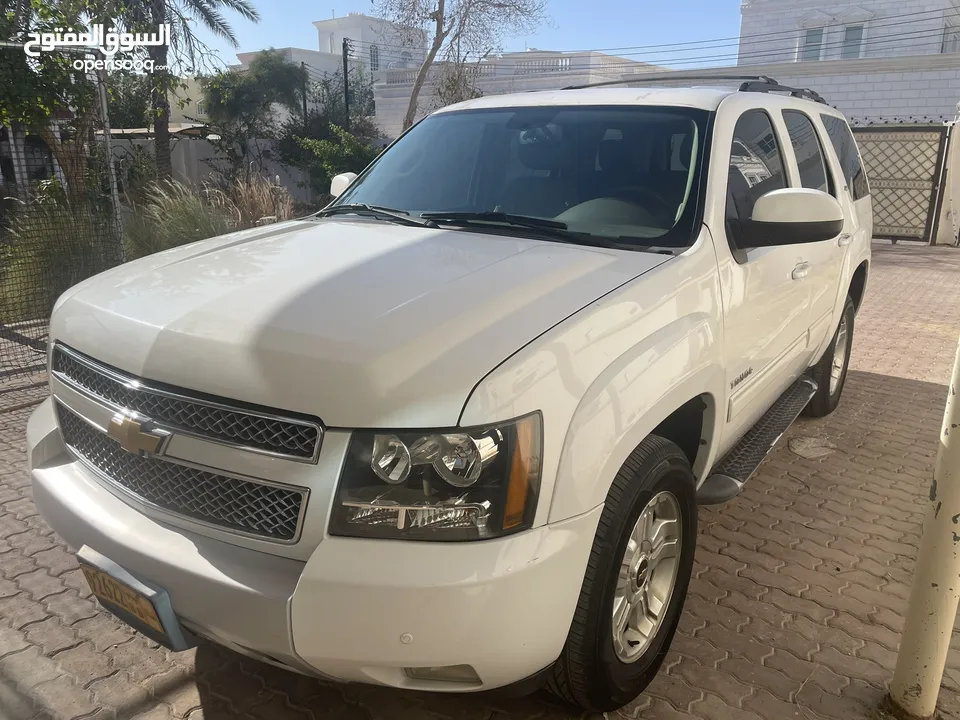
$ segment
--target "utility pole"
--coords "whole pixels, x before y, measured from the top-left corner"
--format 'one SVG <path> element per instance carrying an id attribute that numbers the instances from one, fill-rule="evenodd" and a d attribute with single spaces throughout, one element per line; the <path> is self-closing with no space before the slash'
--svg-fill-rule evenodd
<path id="1" fill-rule="evenodd" d="M 305 62 L 301 62 L 301 67 L 303 75 L 302 100 L 303 108 L 303 129 L 306 136 L 308 119 L 307 98 L 307 92 L 309 81 L 307 67 Z"/>
<path id="2" fill-rule="evenodd" d="M 960 598 L 960 472 L 960 375 L 960 347 L 958 347 L 939 439 L 939 447 L 908 608 L 895 672 L 890 691 L 892 702 L 910 715 L 919 718 L 931 717 L 935 711 Z"/>
<path id="3" fill-rule="evenodd" d="M 349 131 L 350 123 L 349 100 L 348 60 L 350 52 L 349 39 L 344 38 L 342 45 L 343 78 L 344 92 L 345 124 L 345 130 Z"/>

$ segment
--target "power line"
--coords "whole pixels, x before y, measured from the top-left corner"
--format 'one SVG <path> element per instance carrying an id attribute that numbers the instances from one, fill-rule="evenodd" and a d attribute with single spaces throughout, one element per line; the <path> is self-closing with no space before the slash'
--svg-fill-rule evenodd
<path id="1" fill-rule="evenodd" d="M 636 51 L 624 54 L 631 56 L 644 54 L 655 55 L 676 51 L 659 49 L 686 47 L 695 50 L 730 47 L 735 47 L 745 41 L 755 41 L 759 38 L 770 38 L 761 42 L 769 43 L 784 39 L 795 39 L 798 35 L 799 30 L 778 31 L 739 36 L 678 43 L 630 46 L 614 48 L 601 48 L 571 51 L 553 51 L 573 55 L 580 53 Z M 920 11 L 889 16 L 882 18 L 883 22 L 869 23 L 870 31 L 878 28 L 903 26 L 902 25 L 928 21 L 938 15 L 960 17 L 960 12 L 941 8 L 933 10 Z M 375 44 L 381 52 L 385 49 L 403 50 L 420 49 L 399 45 L 384 44 L 368 41 L 355 41 L 359 49 L 367 49 Z M 486 56 L 468 55 L 467 60 L 481 60 Z M 936 32 L 941 35 L 944 28 L 940 28 Z M 710 43 L 728 43 L 717 45 L 710 45 Z M 904 20 L 908 18 L 918 18 L 913 20 Z"/>
<path id="2" fill-rule="evenodd" d="M 792 62 L 792 60 L 784 60 L 784 51 L 760 51 L 740 54 L 712 55 L 699 56 L 667 61 L 670 65 L 666 69 L 676 69 L 676 66 L 701 65 L 718 62 L 750 60 L 743 67 L 766 62 Z M 926 45 L 942 45 L 942 30 L 931 31 L 927 30 L 923 31 L 918 30 L 912 33 L 906 33 L 884 38 L 866 38 L 859 43 L 860 50 L 870 47 L 878 47 L 908 40 L 923 40 L 930 37 L 929 43 L 915 43 L 914 47 Z M 606 66 L 587 63 L 568 63 L 564 69 L 557 68 L 557 73 L 565 73 L 574 70 L 627 70 L 638 66 L 629 62 Z M 851 44 L 842 40 L 829 42 L 819 44 L 821 53 L 825 50 L 840 49 Z M 381 64 L 386 60 L 403 60 L 399 56 L 381 55 Z M 577 58 L 564 55 L 556 58 L 573 60 Z M 532 74 L 540 75 L 551 74 L 533 72 Z"/>

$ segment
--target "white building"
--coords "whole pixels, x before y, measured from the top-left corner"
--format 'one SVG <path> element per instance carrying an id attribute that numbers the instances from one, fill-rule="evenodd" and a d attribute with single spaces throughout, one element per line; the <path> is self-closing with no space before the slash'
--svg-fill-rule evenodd
<path id="1" fill-rule="evenodd" d="M 815 88 L 830 103 L 859 123 L 947 121 L 955 118 L 960 97 L 960 0 L 743 0 L 737 71 L 771 75 L 784 84 Z"/>
<path id="2" fill-rule="evenodd" d="M 298 65 L 303 63 L 313 80 L 342 71 L 343 44 L 346 39 L 349 44 L 348 66 L 351 70 L 359 66 L 374 79 L 382 79 L 387 70 L 393 68 L 419 67 L 426 55 L 425 38 L 422 32 L 357 12 L 352 12 L 345 16 L 312 22 L 318 35 L 317 50 L 291 47 L 275 49 L 287 60 Z M 262 51 L 237 53 L 239 63 L 233 68 L 245 70 Z M 289 112 L 278 107 L 277 111 L 282 121 Z"/>
<path id="3" fill-rule="evenodd" d="M 285 48 L 279 49 L 287 60 L 297 63 L 303 62 L 314 72 L 322 74 L 337 72 L 342 66 L 342 56 L 344 39 L 350 44 L 350 64 L 361 64 L 368 72 L 375 73 L 391 68 L 419 66 L 425 56 L 425 38 L 421 32 L 401 28 L 393 23 L 357 12 L 351 12 L 346 16 L 312 22 L 318 34 L 317 49 Z M 246 68 L 261 51 L 236 54 L 242 68 Z"/>
<path id="4" fill-rule="evenodd" d="M 539 90 L 553 90 L 568 86 L 619 79 L 623 76 L 649 72 L 666 71 L 666 68 L 597 52 L 569 53 L 533 49 L 523 52 L 506 53 L 487 59 L 470 68 L 477 73 L 475 87 L 485 95 L 491 95 Z M 409 69 L 387 70 L 375 83 L 376 122 L 385 135 L 393 138 L 402 131 L 402 122 L 407 110 L 412 87 L 419 68 L 417 64 Z M 444 73 L 444 63 L 436 63 L 420 93 L 417 119 L 438 108 L 436 92 L 437 79 Z"/>

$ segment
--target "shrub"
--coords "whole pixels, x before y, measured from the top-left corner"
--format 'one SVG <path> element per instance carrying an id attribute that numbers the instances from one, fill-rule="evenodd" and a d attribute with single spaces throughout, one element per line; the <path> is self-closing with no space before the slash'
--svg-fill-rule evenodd
<path id="1" fill-rule="evenodd" d="M 227 198 L 235 207 L 238 217 L 238 228 L 247 228 L 290 219 L 293 215 L 293 201 L 288 191 L 281 186 L 272 184 L 260 176 L 253 176 L 249 181 L 237 180 L 224 190 Z"/>
<path id="2" fill-rule="evenodd" d="M 293 218 L 293 201 L 288 192 L 259 177 L 255 177 L 248 181 L 239 180 L 221 189 L 206 184 L 198 190 L 172 180 L 151 186 L 145 193 L 145 200 L 134 207 L 125 223 L 125 242 L 128 258 L 132 259 L 170 248 L 234 231 Z"/>
<path id="3" fill-rule="evenodd" d="M 230 232 L 237 224 L 236 209 L 221 191 L 205 189 L 198 192 L 187 186 L 172 180 L 152 185 L 145 193 L 145 201 L 134 207 L 124 224 L 125 243 L 128 259 L 138 258 L 152 253 Z"/>

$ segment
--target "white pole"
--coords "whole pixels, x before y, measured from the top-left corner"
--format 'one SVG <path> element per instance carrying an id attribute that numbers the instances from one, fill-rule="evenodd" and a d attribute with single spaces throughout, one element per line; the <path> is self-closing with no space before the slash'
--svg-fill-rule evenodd
<path id="1" fill-rule="evenodd" d="M 891 690 L 891 698 L 898 707 L 917 718 L 926 718 L 934 715 L 960 598 L 960 395 L 960 347 L 958 347 L 945 409 L 934 476 L 930 491 L 930 503 L 924 525 L 907 615 Z"/>

